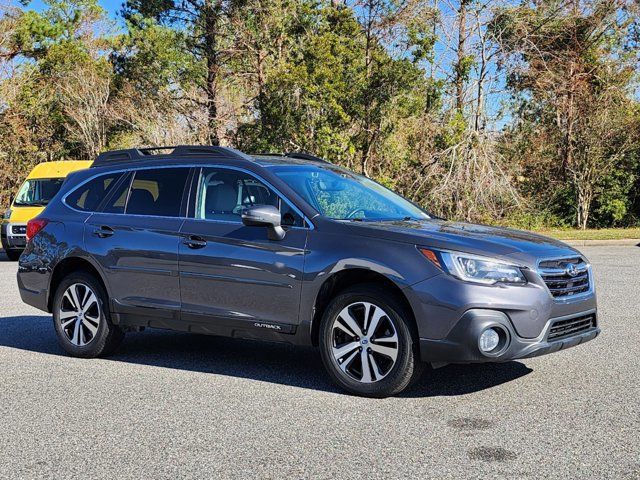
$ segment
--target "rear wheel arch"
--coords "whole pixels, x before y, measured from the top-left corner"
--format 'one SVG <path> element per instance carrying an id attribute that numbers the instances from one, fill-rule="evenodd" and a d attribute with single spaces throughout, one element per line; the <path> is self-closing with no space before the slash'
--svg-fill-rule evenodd
<path id="1" fill-rule="evenodd" d="M 320 322 L 325 311 L 332 299 L 348 288 L 358 285 L 373 285 L 384 288 L 386 292 L 393 296 L 398 302 L 407 316 L 412 334 L 417 335 L 417 322 L 412 308 L 408 299 L 400 287 L 394 282 L 384 275 L 373 270 L 361 268 L 353 268 L 336 272 L 326 279 L 319 290 L 314 303 L 313 315 L 311 325 L 311 340 L 314 347 L 319 345 Z"/>
<path id="2" fill-rule="evenodd" d="M 102 276 L 96 266 L 86 259 L 81 257 L 69 257 L 58 262 L 53 270 L 49 286 L 47 304 L 48 311 L 52 312 L 54 297 L 59 285 L 69 274 L 80 271 L 84 272 L 93 276 L 101 285 L 105 292 L 109 295 L 109 290 Z"/>
<path id="3" fill-rule="evenodd" d="M 61 346 L 65 351 L 73 356 L 83 358 L 92 358 L 108 355 L 114 352 L 124 339 L 124 331 L 118 326 L 111 323 L 107 294 L 100 277 L 89 271 L 82 269 L 75 269 L 63 277 L 55 292 L 52 304 L 54 327 Z"/>

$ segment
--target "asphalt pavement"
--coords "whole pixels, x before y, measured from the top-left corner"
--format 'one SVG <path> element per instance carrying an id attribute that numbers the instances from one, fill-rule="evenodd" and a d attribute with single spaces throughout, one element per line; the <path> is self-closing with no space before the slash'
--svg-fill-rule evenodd
<path id="1" fill-rule="evenodd" d="M 0 258 L 0 478 L 164 479 L 187 478 L 610 478 L 640 479 L 640 247 L 582 247 L 595 268 L 602 335 L 585 345 L 543 357 L 497 365 L 449 366 L 426 373 L 417 386 L 399 397 L 377 400 L 352 397 L 335 388 L 324 374 L 318 353 L 314 349 L 152 330 L 128 335 L 120 351 L 110 358 L 86 360 L 67 357 L 57 343 L 50 316 L 21 303 L 15 281 L 16 264 Z"/>

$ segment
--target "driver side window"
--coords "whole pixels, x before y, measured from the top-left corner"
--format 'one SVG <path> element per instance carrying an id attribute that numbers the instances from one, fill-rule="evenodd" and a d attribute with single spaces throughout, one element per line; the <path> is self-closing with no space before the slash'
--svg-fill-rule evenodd
<path id="1" fill-rule="evenodd" d="M 194 218 L 204 220 L 213 220 L 242 223 L 241 214 L 244 208 L 256 205 L 271 205 L 280 209 L 283 226 L 304 226 L 304 222 L 300 215 L 268 187 L 254 177 L 243 172 L 221 168 L 202 168 L 198 184 Z"/>

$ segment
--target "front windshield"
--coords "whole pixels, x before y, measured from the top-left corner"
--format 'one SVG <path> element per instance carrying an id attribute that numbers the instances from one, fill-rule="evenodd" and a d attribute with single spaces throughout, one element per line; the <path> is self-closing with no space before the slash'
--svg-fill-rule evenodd
<path id="1" fill-rule="evenodd" d="M 14 204 L 16 206 L 44 206 L 48 204 L 59 191 L 63 183 L 64 179 L 60 178 L 54 178 L 50 179 L 31 179 L 24 182 L 15 199 Z"/>
<path id="2" fill-rule="evenodd" d="M 410 202 L 375 182 L 365 177 L 335 166 L 299 166 L 281 166 L 273 168 L 274 173 L 324 216 L 338 220 L 397 220 L 426 219 L 430 218 L 425 212 Z"/>

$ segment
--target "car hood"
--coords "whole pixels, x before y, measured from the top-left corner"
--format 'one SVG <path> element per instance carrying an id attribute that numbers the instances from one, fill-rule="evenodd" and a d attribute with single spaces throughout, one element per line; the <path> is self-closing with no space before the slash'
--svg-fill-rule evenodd
<path id="1" fill-rule="evenodd" d="M 560 241 L 529 232 L 512 229 L 467 223 L 438 220 L 421 221 L 351 222 L 350 227 L 361 235 L 370 236 L 428 247 L 459 251 L 509 260 L 534 269 L 539 259 L 547 258 L 571 257 L 581 253 Z"/>
<path id="2" fill-rule="evenodd" d="M 6 223 L 13 223 L 26 224 L 30 220 L 34 218 L 39 215 L 43 211 L 45 207 L 41 206 L 20 206 L 12 205 L 10 208 L 12 213 L 10 218 L 8 219 Z"/>

